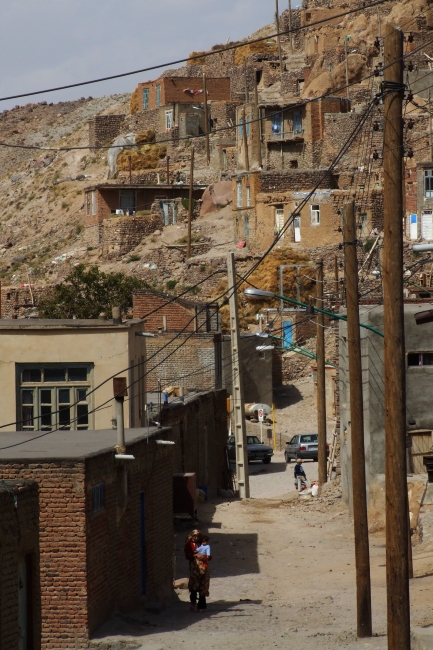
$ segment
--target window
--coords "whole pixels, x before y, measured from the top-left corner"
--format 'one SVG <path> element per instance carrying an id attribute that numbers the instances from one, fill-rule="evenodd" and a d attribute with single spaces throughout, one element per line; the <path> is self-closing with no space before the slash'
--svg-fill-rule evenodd
<path id="1" fill-rule="evenodd" d="M 238 181 L 236 185 L 237 189 L 237 207 L 242 207 L 242 182 L 240 181 Z"/>
<path id="2" fill-rule="evenodd" d="M 155 102 L 156 106 L 160 106 L 161 104 L 161 87 L 162 86 L 158 85 L 156 87 L 156 97 Z"/>
<path id="3" fill-rule="evenodd" d="M 272 127 L 271 125 L 272 134 L 274 137 L 278 137 L 282 135 L 282 130 L 283 118 L 282 113 L 276 113 L 272 115 Z"/>
<path id="4" fill-rule="evenodd" d="M 311 215 L 310 217 L 310 221 L 311 225 L 319 225 L 320 223 L 320 205 L 314 204 L 310 206 Z"/>
<path id="5" fill-rule="evenodd" d="M 120 190 L 120 194 L 119 199 L 120 209 L 129 212 L 129 210 L 134 211 L 136 206 L 135 194 L 135 190 Z"/>
<path id="6" fill-rule="evenodd" d="M 222 166 L 224 171 L 228 170 L 227 169 L 227 153 L 226 149 L 223 149 L 222 152 Z"/>
<path id="7" fill-rule="evenodd" d="M 424 171 L 424 196 L 427 198 L 433 198 L 433 169 L 429 169 Z"/>
<path id="8" fill-rule="evenodd" d="M 300 439 L 300 443 L 317 443 L 318 439 L 318 438 L 317 434 L 311 434 L 307 435 L 301 435 Z"/>
<path id="9" fill-rule="evenodd" d="M 246 206 L 249 207 L 251 206 L 251 191 L 250 186 L 246 186 Z"/>
<path id="10" fill-rule="evenodd" d="M 166 131 L 167 131 L 171 130 L 172 126 L 173 111 L 166 111 L 165 113 L 165 117 Z"/>
<path id="11" fill-rule="evenodd" d="M 96 197 L 96 193 L 94 190 L 92 193 L 92 214 L 95 215 L 96 215 L 97 201 Z"/>
<path id="12" fill-rule="evenodd" d="M 407 355 L 408 361 L 408 367 L 429 366 L 433 366 L 433 353 L 429 352 L 422 353 L 410 353 Z"/>
<path id="13" fill-rule="evenodd" d="M 366 213 L 361 213 L 359 217 L 360 224 L 362 233 L 366 233 L 365 232 L 367 226 L 367 222 L 368 216 Z"/>
<path id="14" fill-rule="evenodd" d="M 245 229 L 245 238 L 248 238 L 249 236 L 249 214 L 245 215 L 244 223 Z"/>
<path id="15" fill-rule="evenodd" d="M 142 104 L 143 106 L 143 110 L 148 109 L 149 107 L 149 88 L 144 88 L 143 91 L 143 100 Z"/>
<path id="16" fill-rule="evenodd" d="M 239 120 L 239 136 L 242 137 L 243 135 L 243 120 L 241 117 Z"/>
<path id="17" fill-rule="evenodd" d="M 97 512 L 101 510 L 105 509 L 105 484 L 106 483 L 102 482 L 97 484 L 92 487 L 92 512 Z"/>
<path id="18" fill-rule="evenodd" d="M 260 444 L 260 440 L 259 440 L 258 436 L 247 436 L 247 444 Z"/>
<path id="19" fill-rule="evenodd" d="M 292 112 L 292 130 L 294 134 L 302 134 L 303 131 L 302 126 L 302 118 L 301 111 L 297 110 Z"/>
<path id="20" fill-rule="evenodd" d="M 230 436 L 228 442 L 228 444 L 235 444 L 235 438 L 234 436 Z"/>
<path id="21" fill-rule="evenodd" d="M 284 234 L 283 229 L 285 220 L 284 217 L 284 210 L 283 206 L 277 206 L 275 210 L 275 225 L 276 233 L 281 235 L 279 236 L 284 238 Z"/>
<path id="22" fill-rule="evenodd" d="M 296 444 L 297 444 L 298 437 L 297 435 L 295 436 L 291 439 L 289 444 L 293 445 Z"/>
<path id="23" fill-rule="evenodd" d="M 50 430 L 60 427 L 64 429 L 89 429 L 89 401 L 88 392 L 90 388 L 90 376 L 91 366 L 71 364 L 65 366 L 54 364 L 45 365 L 18 366 L 18 389 L 19 393 L 18 430 Z"/>
<path id="24" fill-rule="evenodd" d="M 247 115 L 249 116 L 246 116 L 246 135 L 248 136 L 250 133 L 250 128 L 251 116 Z"/>
<path id="25" fill-rule="evenodd" d="M 90 216 L 91 212 L 91 194 L 92 193 L 88 192 L 86 194 L 86 212 L 87 216 Z"/>

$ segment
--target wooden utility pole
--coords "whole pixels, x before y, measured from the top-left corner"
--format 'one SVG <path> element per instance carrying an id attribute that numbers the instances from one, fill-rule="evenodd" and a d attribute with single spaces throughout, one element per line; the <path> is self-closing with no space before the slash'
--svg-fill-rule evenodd
<path id="1" fill-rule="evenodd" d="M 403 131 L 402 108 L 404 94 L 403 75 L 403 32 L 388 24 L 385 33 L 384 74 L 383 90 L 385 94 L 384 109 L 384 232 L 383 277 L 385 406 L 385 419 L 386 527 L 387 618 L 388 644 L 389 650 L 410 650 L 409 565 L 408 558 L 408 502 L 406 460 L 406 397 L 405 374 L 404 308 L 403 297 L 403 195 L 402 161 L 403 155 Z"/>
<path id="2" fill-rule="evenodd" d="M 187 240 L 187 244 L 186 257 L 188 260 L 191 256 L 191 230 L 193 198 L 193 185 L 194 163 L 194 147 L 192 144 L 191 148 L 190 171 L 189 197 L 188 210 L 188 219 Z"/>
<path id="3" fill-rule="evenodd" d="M 334 267 L 335 287 L 335 302 L 337 303 L 339 300 L 340 289 L 339 286 L 339 279 L 338 260 L 337 255 L 335 255 L 334 258 Z"/>
<path id="4" fill-rule="evenodd" d="M 326 483 L 327 477 L 326 438 L 327 433 L 326 428 L 326 398 L 325 375 L 325 353 L 324 330 L 324 314 L 317 311 L 316 354 L 317 376 L 317 407 L 318 429 L 318 481 L 320 486 Z M 316 265 L 316 306 L 323 310 L 323 260 L 319 260 Z"/>
<path id="5" fill-rule="evenodd" d="M 236 281 L 235 261 L 233 253 L 228 253 L 227 258 L 228 283 L 230 318 L 231 354 L 232 368 L 232 392 L 234 427 L 236 454 L 236 472 L 239 495 L 242 499 L 250 497 L 248 463 L 246 431 L 243 389 L 243 378 L 240 366 L 240 337 L 237 296 Z"/>
<path id="6" fill-rule="evenodd" d="M 430 158 L 430 162 L 433 162 L 433 139 L 432 130 L 433 132 L 432 125 L 431 103 L 431 90 L 429 87 L 428 93 L 428 97 L 429 117 L 429 146 Z"/>
<path id="7" fill-rule="evenodd" d="M 242 108 L 242 117 L 243 127 L 242 131 L 244 151 L 245 169 L 248 172 L 250 168 L 249 163 L 248 140 L 247 135 L 247 126 L 246 119 L 245 104 Z"/>
<path id="8" fill-rule="evenodd" d="M 204 104 L 204 119 L 205 123 L 206 145 L 206 154 L 207 166 L 210 162 L 210 152 L 209 131 L 210 125 L 208 113 L 207 91 L 206 82 L 206 75 L 207 74 L 203 73 L 203 82 Z"/>
<path id="9" fill-rule="evenodd" d="M 280 67 L 281 89 L 281 94 L 283 91 L 282 85 L 283 77 L 283 72 L 282 55 L 280 35 L 279 22 L 279 13 L 278 0 L 275 0 L 276 2 L 275 21 L 277 33 L 277 39 L 279 58 Z"/>
<path id="10" fill-rule="evenodd" d="M 262 167 L 261 137 L 261 127 L 260 112 L 258 94 L 258 90 L 257 79 L 255 75 L 254 91 L 254 95 L 255 113 L 257 121 L 255 125 L 257 137 L 257 163 L 258 169 Z"/>
<path id="11" fill-rule="evenodd" d="M 288 10 L 289 26 L 289 30 L 290 36 L 289 34 L 290 46 L 290 50 L 293 55 L 293 42 L 292 29 L 291 4 L 291 0 L 288 0 Z"/>
<path id="12" fill-rule="evenodd" d="M 166 182 L 168 186 L 170 183 L 170 156 L 167 156 L 166 159 Z"/>
<path id="13" fill-rule="evenodd" d="M 344 206 L 344 246 L 346 285 L 347 327 L 347 339 L 349 366 L 350 400 L 350 430 L 352 465 L 352 484 L 357 598 L 357 637 L 372 637 L 371 594 L 370 568 L 366 486 L 362 379 L 362 370 L 358 288 L 358 269 L 356 239 L 356 224 L 353 200 Z"/>

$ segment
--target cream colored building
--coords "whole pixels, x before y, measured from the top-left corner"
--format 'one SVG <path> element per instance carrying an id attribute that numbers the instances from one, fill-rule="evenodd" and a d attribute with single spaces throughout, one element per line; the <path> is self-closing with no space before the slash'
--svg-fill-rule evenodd
<path id="1" fill-rule="evenodd" d="M 12 320 L 0 319 L 0 426 L 7 430 L 52 430 L 60 427 L 64 429 L 107 429 L 113 427 L 114 409 L 112 374 L 127 377 L 128 391 L 124 411 L 125 427 L 139 427 L 145 424 L 146 385 L 145 378 L 146 339 L 140 333 L 144 331 L 144 323 L 140 320 L 130 320 L 117 325 L 110 320 L 66 320 L 20 319 Z"/>

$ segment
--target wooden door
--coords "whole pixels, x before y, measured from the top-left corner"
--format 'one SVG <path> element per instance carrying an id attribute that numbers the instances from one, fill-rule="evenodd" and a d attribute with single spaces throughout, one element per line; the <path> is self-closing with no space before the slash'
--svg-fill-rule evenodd
<path id="1" fill-rule="evenodd" d="M 413 470 L 415 474 L 422 474 L 427 472 L 423 463 L 423 456 L 429 452 L 432 446 L 432 430 L 416 430 L 408 432 L 412 440 L 412 444 L 411 453 L 413 461 Z"/>

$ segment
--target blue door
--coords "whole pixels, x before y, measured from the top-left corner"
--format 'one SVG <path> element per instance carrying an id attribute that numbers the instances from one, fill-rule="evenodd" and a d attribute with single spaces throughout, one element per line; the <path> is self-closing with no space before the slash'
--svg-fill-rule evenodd
<path id="1" fill-rule="evenodd" d="M 293 341 L 293 323 L 289 321 L 287 321 L 283 323 L 283 329 L 284 347 L 290 347 Z"/>
<path id="2" fill-rule="evenodd" d="M 144 595 L 146 594 L 146 550 L 145 527 L 145 493 L 140 491 L 140 547 L 141 569 L 141 594 Z"/>

